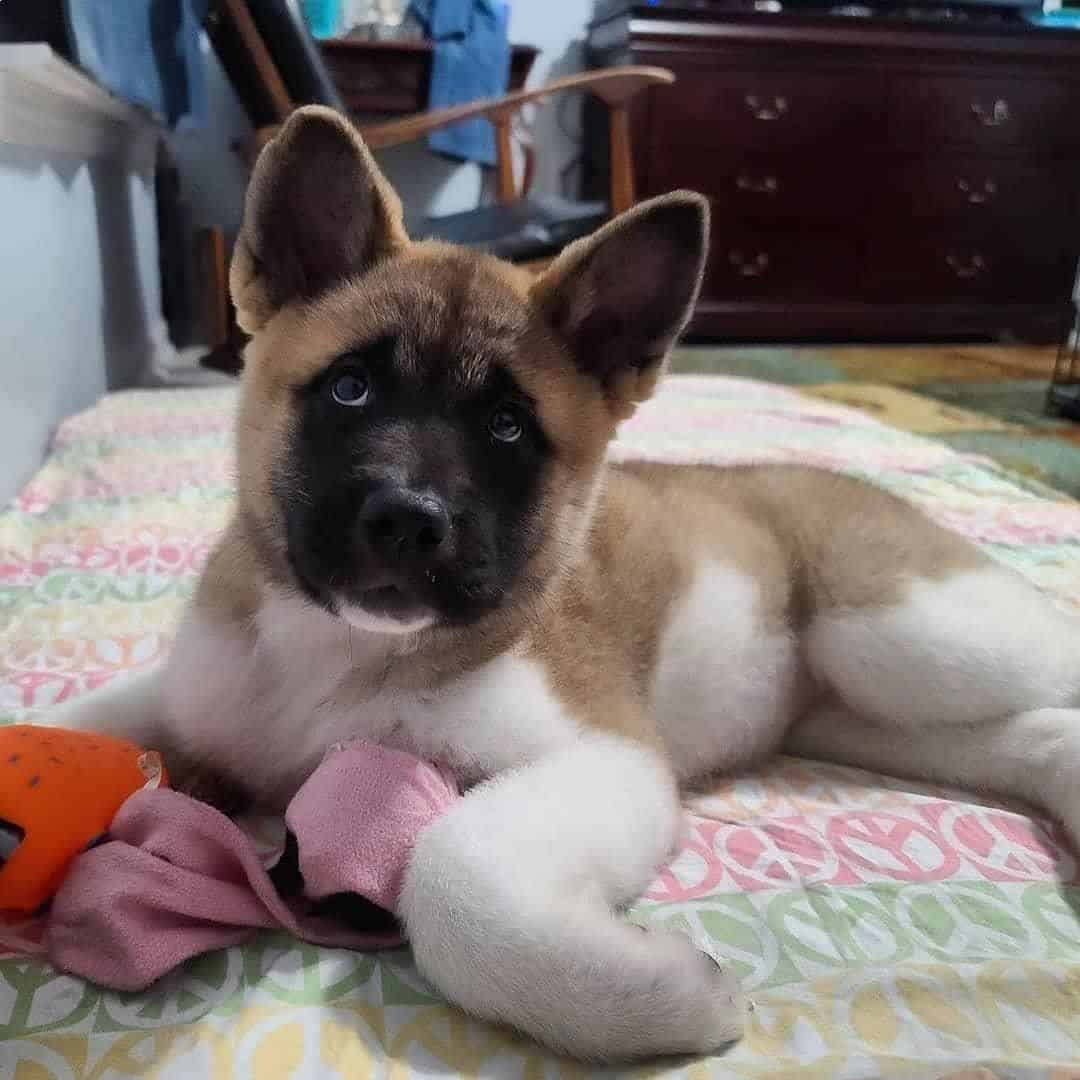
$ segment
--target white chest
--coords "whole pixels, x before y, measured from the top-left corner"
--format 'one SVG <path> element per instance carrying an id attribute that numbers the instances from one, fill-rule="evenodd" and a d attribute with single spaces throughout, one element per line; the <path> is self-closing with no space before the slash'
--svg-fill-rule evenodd
<path id="1" fill-rule="evenodd" d="M 280 601 L 263 610 L 255 642 L 193 613 L 179 634 L 165 678 L 166 707 L 179 742 L 245 781 L 254 790 L 273 802 L 287 800 L 333 744 L 359 737 L 404 749 L 450 766 L 466 779 L 482 778 L 534 758 L 573 738 L 577 727 L 553 693 L 545 670 L 531 659 L 507 653 L 430 692 L 381 688 L 379 677 L 389 644 L 378 636 L 348 632 L 341 621 L 293 602 Z"/>

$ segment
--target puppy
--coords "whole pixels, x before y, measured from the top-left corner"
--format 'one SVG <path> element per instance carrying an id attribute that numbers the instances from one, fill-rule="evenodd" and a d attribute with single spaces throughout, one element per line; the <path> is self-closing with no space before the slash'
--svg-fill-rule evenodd
<path id="1" fill-rule="evenodd" d="M 405 236 L 399 204 L 351 126 L 330 110 L 297 111 L 260 156 L 230 277 L 240 321 L 250 335 L 237 426 L 238 502 L 164 667 L 59 709 L 53 722 L 118 731 L 242 787 L 262 803 L 284 804 L 333 743 L 359 735 L 449 764 L 470 789 L 460 804 L 419 838 L 400 904 L 419 969 L 452 1001 L 479 1017 L 511 1025 L 581 1059 L 611 1060 L 717 1049 L 741 1033 L 741 1003 L 730 975 L 681 935 L 638 931 L 616 913 L 639 894 L 678 839 L 680 784 L 754 764 L 777 749 L 1030 799 L 1080 830 L 1080 629 L 1023 581 L 897 499 L 853 480 L 800 468 L 606 467 L 604 451 L 618 424 L 649 396 L 697 295 L 706 253 L 707 202 L 680 192 L 642 204 L 566 250 L 539 279 L 487 256 Z"/>

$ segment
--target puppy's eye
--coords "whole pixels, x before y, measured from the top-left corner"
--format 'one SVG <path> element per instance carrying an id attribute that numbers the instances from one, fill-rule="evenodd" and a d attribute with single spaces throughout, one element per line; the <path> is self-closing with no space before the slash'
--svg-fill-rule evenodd
<path id="1" fill-rule="evenodd" d="M 489 429 L 491 434 L 496 440 L 506 443 L 512 443 L 517 441 L 523 433 L 523 422 L 518 412 L 512 408 L 503 406 L 496 410 L 492 415 L 489 421 Z"/>
<path id="2" fill-rule="evenodd" d="M 331 386 L 331 394 L 334 401 L 341 405 L 351 407 L 364 405 L 369 397 L 370 385 L 367 375 L 361 371 L 352 371 L 340 375 L 334 380 Z"/>

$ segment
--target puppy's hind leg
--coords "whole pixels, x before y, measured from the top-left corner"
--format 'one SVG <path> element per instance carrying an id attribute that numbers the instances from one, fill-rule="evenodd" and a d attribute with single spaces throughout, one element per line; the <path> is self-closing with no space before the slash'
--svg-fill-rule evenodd
<path id="1" fill-rule="evenodd" d="M 785 746 L 796 753 L 1020 798 L 1047 809 L 1061 819 L 1080 846 L 1080 707 L 1080 622 L 1061 613 L 1029 583 L 1002 568 L 990 564 L 939 581 L 915 580 L 900 601 L 880 607 L 831 611 L 815 616 L 807 632 L 806 649 L 810 666 L 830 697 L 791 729 Z"/>
<path id="2" fill-rule="evenodd" d="M 419 969 L 454 1003 L 479 1017 L 518 1028 L 555 1049 L 585 1060 L 619 1061 L 665 1054 L 712 1052 L 742 1035 L 742 1009 L 733 977 L 682 935 L 640 931 L 616 915 L 614 909 L 637 896 L 675 844 L 681 815 L 675 786 L 667 768 L 654 752 L 614 736 L 588 734 L 564 750 L 477 787 L 418 838 L 399 904 Z"/>
<path id="3" fill-rule="evenodd" d="M 1050 811 L 1066 825 L 1075 847 L 1080 851 L 1080 709 L 1043 708 L 977 724 L 944 725 L 921 731 L 875 722 L 855 715 L 846 705 L 828 701 L 813 708 L 791 731 L 784 749 L 795 754 L 864 768 L 886 774 L 910 777 L 1018 799 Z"/>

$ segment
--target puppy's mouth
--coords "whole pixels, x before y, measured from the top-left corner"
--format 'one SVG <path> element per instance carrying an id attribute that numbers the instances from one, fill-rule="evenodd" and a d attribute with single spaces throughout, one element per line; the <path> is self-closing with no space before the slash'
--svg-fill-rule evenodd
<path id="1" fill-rule="evenodd" d="M 392 616 L 410 614 L 421 606 L 398 585 L 388 584 L 381 586 L 362 590 L 357 598 L 359 606 L 373 613 Z"/>
<path id="2" fill-rule="evenodd" d="M 410 633 L 429 627 L 437 621 L 436 613 L 429 605 L 419 600 L 400 584 L 385 584 L 359 590 L 340 600 L 338 606 L 341 617 L 356 628 L 384 633 Z"/>

